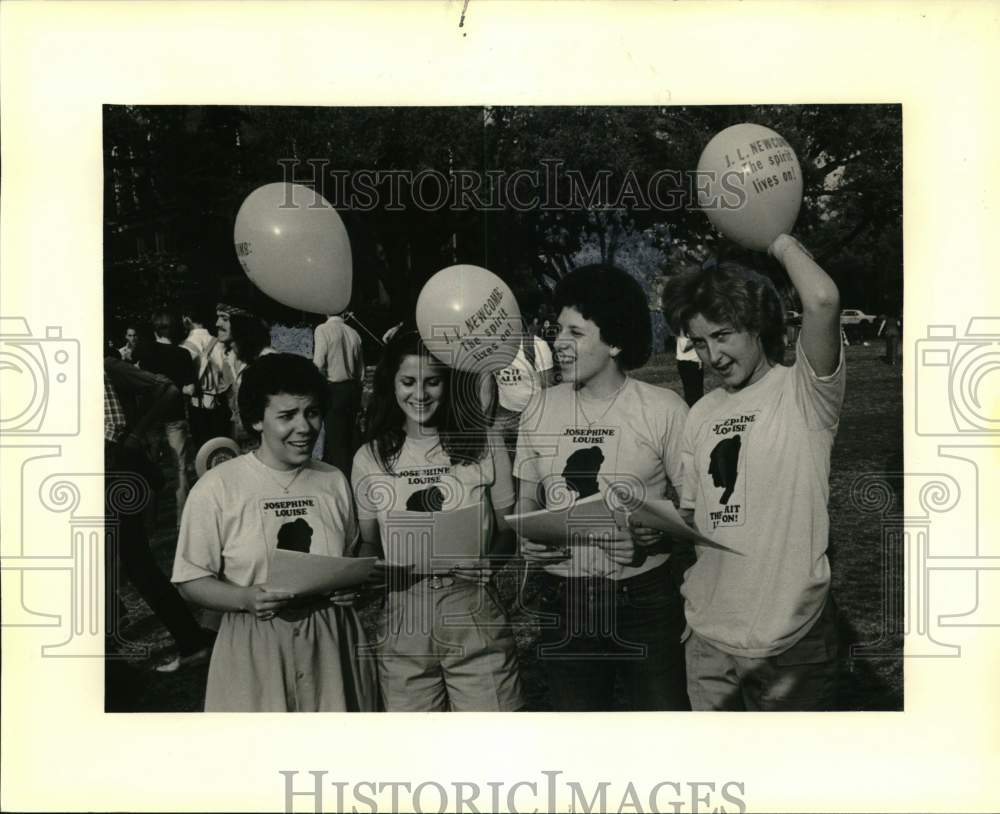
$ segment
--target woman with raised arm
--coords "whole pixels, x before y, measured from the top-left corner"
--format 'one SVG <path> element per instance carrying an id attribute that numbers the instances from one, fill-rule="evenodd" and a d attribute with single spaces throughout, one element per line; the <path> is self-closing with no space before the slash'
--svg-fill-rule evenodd
<path id="1" fill-rule="evenodd" d="M 721 378 L 723 384 L 693 405 L 685 427 L 682 505 L 698 531 L 744 556 L 702 547 L 682 586 L 687 622 L 693 631 L 686 643 L 688 690 L 694 709 L 817 710 L 833 708 L 836 698 L 837 654 L 836 615 L 830 592 L 830 568 L 827 556 L 830 456 L 845 391 L 845 368 L 840 336 L 838 289 L 831 279 L 794 238 L 781 234 L 769 251 L 785 268 L 801 300 L 804 313 L 793 366 L 782 366 L 784 320 L 780 297 L 768 278 L 731 262 L 672 278 L 664 292 L 664 311 L 673 328 L 687 332 L 704 366 Z"/>

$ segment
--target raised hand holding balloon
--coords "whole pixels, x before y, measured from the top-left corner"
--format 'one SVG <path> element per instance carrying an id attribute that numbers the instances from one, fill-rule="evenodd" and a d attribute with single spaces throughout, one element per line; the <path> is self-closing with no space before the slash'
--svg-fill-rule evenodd
<path id="1" fill-rule="evenodd" d="M 348 306 L 352 289 L 352 254 L 346 230 L 336 210 L 318 193 L 302 185 L 278 182 L 264 185 L 252 192 L 242 204 L 236 217 L 234 232 L 235 249 L 241 265 L 253 283 L 271 298 L 291 308 L 322 314 L 338 314 Z"/>
<path id="2" fill-rule="evenodd" d="M 468 372 L 489 373 L 505 368 L 512 362 L 520 346 L 522 323 L 519 307 L 511 290 L 501 278 L 486 269 L 472 265 L 454 265 L 437 272 L 422 288 L 416 306 L 417 327 L 427 348 L 445 364 Z"/>
<path id="3" fill-rule="evenodd" d="M 698 165 L 699 184 L 698 201 L 712 224 L 724 235 L 735 242 L 752 250 L 765 251 L 780 234 L 791 233 L 802 202 L 803 184 L 801 169 L 795 152 L 785 139 L 769 128 L 754 124 L 742 123 L 727 128 L 713 137 L 701 154 Z"/>

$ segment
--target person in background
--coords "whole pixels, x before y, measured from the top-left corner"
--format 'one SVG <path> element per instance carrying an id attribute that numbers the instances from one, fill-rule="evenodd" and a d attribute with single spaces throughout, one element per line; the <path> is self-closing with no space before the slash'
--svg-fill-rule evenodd
<path id="1" fill-rule="evenodd" d="M 899 357 L 899 351 L 901 335 L 901 326 L 898 317 L 891 315 L 883 316 L 877 335 L 884 335 L 885 341 L 885 362 L 891 366 L 895 366 Z"/>
<path id="2" fill-rule="evenodd" d="M 125 335 L 125 344 L 117 349 L 122 360 L 134 363 L 134 355 L 139 341 L 138 328 L 133 324 L 129 324 L 126 328 Z"/>
<path id="3" fill-rule="evenodd" d="M 168 312 L 160 311 L 153 315 L 154 342 L 146 344 L 138 360 L 139 367 L 152 373 L 167 376 L 179 392 L 194 385 L 196 371 L 193 359 L 188 352 L 174 343 L 179 339 L 180 324 L 177 318 Z M 179 399 L 163 418 L 163 423 L 156 428 L 154 449 L 159 450 L 161 440 L 165 437 L 173 458 L 177 480 L 175 491 L 176 519 L 178 525 L 189 488 L 189 470 L 193 465 L 189 428 L 183 401 Z"/>
<path id="4" fill-rule="evenodd" d="M 315 329 L 313 362 L 328 381 L 329 395 L 325 424 L 323 460 L 335 466 L 349 478 L 354 453 L 360 444 L 356 413 L 360 410 L 364 371 L 361 336 L 338 315 L 332 315 Z"/>
<path id="5" fill-rule="evenodd" d="M 538 315 L 533 315 L 528 322 L 526 330 L 527 334 L 534 337 L 540 337 L 541 333 L 541 326 Z"/>
<path id="6" fill-rule="evenodd" d="M 118 533 L 109 533 L 106 549 L 107 591 L 106 613 L 110 652 L 127 643 L 118 633 L 115 612 L 119 563 L 132 585 L 173 637 L 179 652 L 175 657 L 156 668 L 159 672 L 173 672 L 180 667 L 201 662 L 208 658 L 213 634 L 200 626 L 183 600 L 156 563 L 142 516 L 146 501 L 137 498 L 136 482 L 142 482 L 152 491 L 163 478 L 145 453 L 143 440 L 152 427 L 169 415 L 180 400 L 180 393 L 167 377 L 141 370 L 118 357 L 107 357 L 104 363 L 105 476 L 106 512 L 108 527 Z M 138 489 L 139 498 L 144 490 Z"/>
<path id="7" fill-rule="evenodd" d="M 206 329 L 211 312 L 209 305 L 193 304 L 186 309 L 182 320 L 188 334 L 182 345 L 192 356 L 196 368 L 195 383 L 182 391 L 189 397 L 188 414 L 190 431 L 195 451 L 207 441 L 221 436 L 228 436 L 231 431 L 231 412 L 227 404 L 228 392 L 233 382 L 226 363 L 224 345 Z"/>
<path id="8" fill-rule="evenodd" d="M 684 398 L 689 407 L 693 406 L 704 394 L 704 371 L 698 355 L 688 337 L 682 331 L 675 336 L 675 355 L 678 373 L 681 379 L 684 392 Z"/>
<path id="9" fill-rule="evenodd" d="M 802 326 L 792 367 L 781 364 L 785 349 L 782 302 L 773 284 L 765 277 L 735 262 L 673 277 L 663 293 L 664 312 L 672 328 L 688 333 L 703 363 L 722 379 L 722 386 L 705 395 L 690 411 L 684 431 L 681 511 L 700 533 L 739 553 L 699 546 L 696 563 L 687 571 L 682 588 L 690 634 L 686 644 L 688 692 L 695 710 L 827 710 L 835 707 L 837 676 L 837 625 L 827 550 L 830 458 L 845 392 L 845 355 L 841 341 L 839 293 L 834 282 L 793 237 L 782 235 L 768 249 L 786 270 L 802 303 Z"/>
<path id="10" fill-rule="evenodd" d="M 539 391 L 553 384 L 555 374 L 552 354 L 546 342 L 529 332 L 523 336 L 516 355 L 510 365 L 494 373 L 498 395 L 498 403 L 493 427 L 501 432 L 509 453 L 513 456 L 517 444 L 518 427 L 525 409 Z"/>

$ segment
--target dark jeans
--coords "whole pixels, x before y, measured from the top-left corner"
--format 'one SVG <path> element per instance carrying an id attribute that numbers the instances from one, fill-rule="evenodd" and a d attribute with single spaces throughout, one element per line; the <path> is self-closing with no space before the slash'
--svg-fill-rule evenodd
<path id="1" fill-rule="evenodd" d="M 670 561 L 663 565 L 632 578 L 618 581 L 599 578 L 567 578 L 545 575 L 542 590 L 542 639 L 537 652 L 546 672 L 553 706 L 558 711 L 605 711 L 614 709 L 616 677 L 622 682 L 627 710 L 689 710 L 686 688 L 684 650 L 681 640 L 685 627 L 683 603 Z"/>
<path id="2" fill-rule="evenodd" d="M 324 422 L 324 440 L 323 461 L 335 466 L 350 479 L 353 456 L 360 445 L 360 436 L 357 424 L 357 414 L 360 408 L 361 398 L 361 386 L 355 379 L 339 382 L 328 382 L 329 403 Z"/>
<path id="3" fill-rule="evenodd" d="M 704 395 L 704 373 L 700 364 L 694 361 L 678 360 L 677 367 L 683 386 L 685 402 L 690 407 Z"/>
<path id="4" fill-rule="evenodd" d="M 115 613 L 117 592 L 122 570 L 142 598 L 173 636 L 182 655 L 194 653 L 206 645 L 205 635 L 182 598 L 155 561 L 142 517 L 146 502 L 140 498 L 145 490 L 135 488 L 143 467 L 136 462 L 135 453 L 105 444 L 105 507 L 107 527 L 105 553 L 106 581 L 106 629 L 110 638 L 120 646 L 129 644 L 118 634 Z"/>

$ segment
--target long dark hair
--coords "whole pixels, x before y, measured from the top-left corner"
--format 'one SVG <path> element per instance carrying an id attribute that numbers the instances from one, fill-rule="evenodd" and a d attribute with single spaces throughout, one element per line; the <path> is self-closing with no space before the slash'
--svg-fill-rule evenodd
<path id="1" fill-rule="evenodd" d="M 479 462 L 487 453 L 486 431 L 489 424 L 487 412 L 482 405 L 479 376 L 450 368 L 436 360 L 427 349 L 416 330 L 404 326 L 388 342 L 374 373 L 372 398 L 366 412 L 366 442 L 384 471 L 392 474 L 405 440 L 405 416 L 397 402 L 395 392 L 395 377 L 405 357 L 413 355 L 441 368 L 444 385 L 441 403 L 427 424 L 437 429 L 441 446 L 453 464 Z"/>

